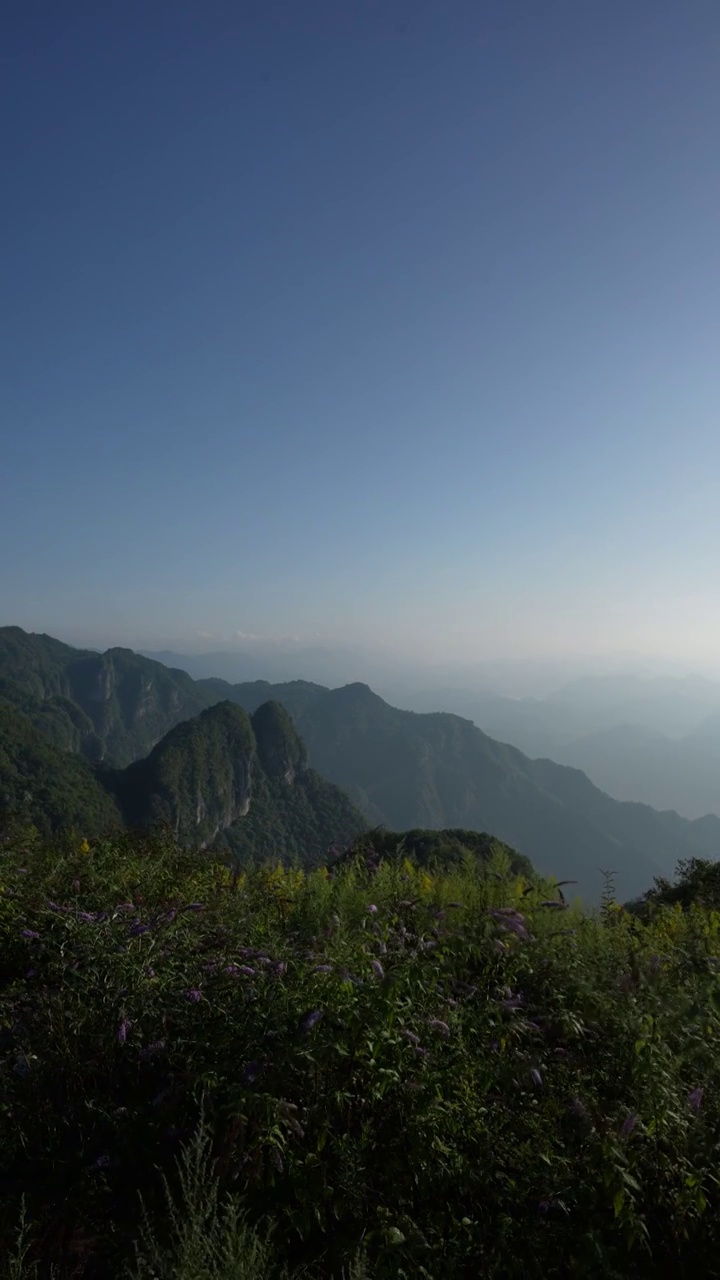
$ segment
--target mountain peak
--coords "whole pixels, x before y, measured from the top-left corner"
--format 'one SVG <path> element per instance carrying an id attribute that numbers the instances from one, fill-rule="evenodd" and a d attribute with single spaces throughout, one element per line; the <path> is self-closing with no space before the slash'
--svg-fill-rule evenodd
<path id="1" fill-rule="evenodd" d="M 296 775 L 307 768 L 307 757 L 304 745 L 287 710 L 278 701 L 269 701 L 258 708 L 252 717 L 252 725 L 257 745 L 258 757 L 263 768 L 269 777 L 280 777 L 289 783 L 294 782 Z"/>

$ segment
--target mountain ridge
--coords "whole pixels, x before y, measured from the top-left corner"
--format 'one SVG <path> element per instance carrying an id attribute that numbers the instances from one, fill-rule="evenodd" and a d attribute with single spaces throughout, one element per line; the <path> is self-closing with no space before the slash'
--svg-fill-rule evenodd
<path id="1" fill-rule="evenodd" d="M 306 747 L 309 764 L 361 807 L 366 821 L 394 830 L 459 828 L 488 831 L 529 858 L 541 873 L 579 879 L 585 892 L 596 898 L 603 868 L 622 871 L 622 894 L 632 896 L 647 889 L 655 875 L 671 872 L 680 857 L 714 857 L 720 847 L 720 819 L 710 814 L 694 822 L 632 802 L 618 802 L 600 790 L 580 771 L 544 758 L 534 760 L 483 733 L 472 721 L 446 712 L 422 713 L 395 709 L 360 681 L 333 690 L 303 680 L 274 685 L 260 680 L 234 686 L 216 679 L 199 681 L 120 648 L 102 655 L 79 655 L 86 682 L 78 686 L 86 702 L 78 709 L 91 716 L 95 733 L 100 735 L 108 765 L 114 749 L 116 768 L 133 743 L 142 742 L 148 755 L 160 726 L 167 732 L 182 718 L 188 719 L 213 703 L 230 700 L 252 716 L 264 702 L 277 702 L 287 709 Z M 47 678 L 48 698 L 64 695 L 57 664 L 76 662 L 54 649 L 46 655 L 43 641 L 27 636 L 22 644 L 37 648 L 33 689 L 46 657 L 52 679 Z M 0 676 L 11 682 L 15 668 L 3 655 L 3 635 L 0 631 Z M 92 693 L 104 700 L 100 709 L 92 705 Z"/>

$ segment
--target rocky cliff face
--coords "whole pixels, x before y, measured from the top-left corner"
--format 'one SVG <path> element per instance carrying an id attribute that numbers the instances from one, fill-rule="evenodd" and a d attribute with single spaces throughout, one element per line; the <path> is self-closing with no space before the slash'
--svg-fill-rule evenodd
<path id="1" fill-rule="evenodd" d="M 139 761 L 124 770 L 119 781 L 123 806 L 131 824 L 144 825 L 160 822 L 168 824 L 179 838 L 206 847 L 221 833 L 249 811 L 252 794 L 256 747 L 250 716 L 241 709 L 229 703 L 220 703 L 206 710 L 192 720 L 181 723 L 168 733 L 145 760 Z"/>

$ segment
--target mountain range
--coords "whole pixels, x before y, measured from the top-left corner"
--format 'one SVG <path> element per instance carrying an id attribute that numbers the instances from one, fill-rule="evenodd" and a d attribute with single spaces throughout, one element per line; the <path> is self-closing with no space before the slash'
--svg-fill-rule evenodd
<path id="1" fill-rule="evenodd" d="M 447 710 L 470 718 L 490 736 L 513 744 L 530 756 L 544 756 L 586 772 L 593 782 L 618 800 L 636 800 L 660 809 L 673 809 L 689 819 L 720 812 L 720 683 L 699 677 L 641 677 L 613 675 L 576 680 L 544 697 L 515 699 L 469 689 L 448 688 L 398 695 L 398 705 L 420 712 Z"/>
<path id="2" fill-rule="evenodd" d="M 626 898 L 645 891 L 657 874 L 670 875 L 679 857 L 714 857 L 720 847 L 720 818 L 709 816 L 693 821 L 637 803 L 618 802 L 593 785 L 581 771 L 543 759 L 533 759 L 483 733 L 471 720 L 446 712 L 422 713 L 394 708 L 360 682 L 334 689 L 302 680 L 276 685 L 261 680 L 233 685 L 218 679 L 198 679 L 122 648 L 99 653 L 73 649 L 49 637 L 0 628 L 0 696 L 4 704 L 2 723 L 20 719 L 39 753 L 52 747 L 68 769 L 83 760 L 107 801 L 129 821 L 165 820 L 207 842 L 232 791 L 238 818 L 226 828 L 244 832 L 252 852 L 277 841 L 302 856 L 306 837 L 316 851 L 335 823 L 329 842 L 339 840 L 361 821 L 393 830 L 457 828 L 489 832 L 530 859 L 541 873 L 576 879 L 585 897 L 598 898 L 604 868 L 618 873 L 618 890 Z M 245 767 L 256 770 L 256 800 L 241 814 Z M 269 724 L 285 746 L 276 759 L 264 736 Z M 218 711 L 218 704 L 231 704 L 251 718 L 231 721 L 229 705 Z M 295 823 L 298 795 L 306 817 Z M 317 817 L 322 808 L 333 816 L 330 825 Z M 46 776 L 48 760 L 37 767 Z"/>

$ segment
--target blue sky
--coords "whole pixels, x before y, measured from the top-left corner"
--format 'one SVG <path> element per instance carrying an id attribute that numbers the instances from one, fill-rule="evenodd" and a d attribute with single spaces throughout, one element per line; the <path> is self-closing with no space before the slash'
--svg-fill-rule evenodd
<path id="1" fill-rule="evenodd" d="M 352 0 L 115 2 L 11 0 L 0 51 L 4 172 L 0 401 L 2 453 L 0 620 L 86 642 L 193 645 L 200 633 L 319 634 L 451 657 L 633 649 L 690 658 L 712 655 L 720 645 L 720 16 L 718 0 Z"/>

